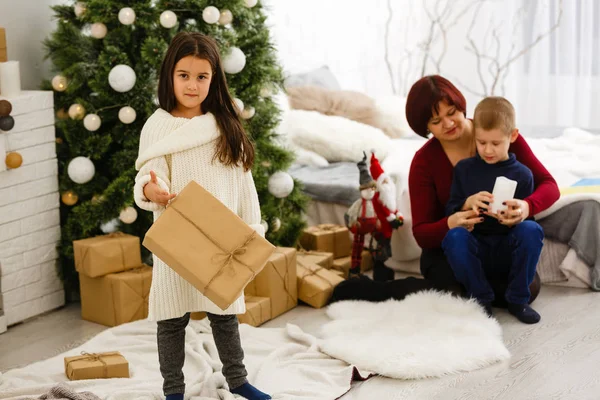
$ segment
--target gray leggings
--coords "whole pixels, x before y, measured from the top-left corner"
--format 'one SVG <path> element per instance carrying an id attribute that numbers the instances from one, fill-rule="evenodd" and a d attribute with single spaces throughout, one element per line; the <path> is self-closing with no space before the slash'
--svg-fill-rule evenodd
<path id="1" fill-rule="evenodd" d="M 165 397 L 170 394 L 185 393 L 184 375 L 182 371 L 185 359 L 185 330 L 190 318 L 190 312 L 181 317 L 158 321 L 157 336 L 158 350 L 160 369 L 163 379 L 163 389 Z M 219 315 L 206 313 L 211 324 L 213 335 L 220 359 L 223 365 L 222 372 L 229 386 L 230 390 L 238 387 L 247 382 L 247 372 L 243 363 L 244 354 L 241 345 L 237 315 Z"/>

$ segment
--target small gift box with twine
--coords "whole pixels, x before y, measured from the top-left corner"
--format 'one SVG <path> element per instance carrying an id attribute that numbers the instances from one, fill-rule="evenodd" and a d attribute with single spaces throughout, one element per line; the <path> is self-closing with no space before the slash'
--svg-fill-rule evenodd
<path id="1" fill-rule="evenodd" d="M 297 255 L 298 260 L 302 260 L 303 264 L 316 264 L 326 269 L 330 269 L 333 264 L 333 253 L 324 252 L 309 250 L 299 249 Z"/>
<path id="2" fill-rule="evenodd" d="M 298 295 L 300 300 L 310 305 L 315 308 L 320 308 L 327 305 L 333 293 L 334 288 L 340 283 L 344 281 L 344 279 L 332 271 L 325 269 L 315 264 L 306 264 L 299 260 L 297 266 Z"/>
<path id="3" fill-rule="evenodd" d="M 90 353 L 82 352 L 82 355 L 69 357 L 64 357 L 65 373 L 69 380 L 99 379 L 116 378 L 130 378 L 128 361 L 118 352 L 96 353 Z"/>
<path id="4" fill-rule="evenodd" d="M 275 248 L 272 244 L 262 237 L 237 215 L 193 180 L 179 194 L 170 204 L 147 232 L 143 244 L 147 248 L 221 309 L 225 310 L 242 294 L 246 285 L 262 270 Z"/>
<path id="5" fill-rule="evenodd" d="M 349 232 L 347 228 L 339 225 L 329 224 L 322 224 L 315 226 L 309 227 L 305 229 L 300 239 L 300 244 L 304 249 L 309 250 L 332 253 L 334 258 L 339 258 L 351 255 L 351 242 Z"/>
<path id="6" fill-rule="evenodd" d="M 250 296 L 245 297 L 246 313 L 238 316 L 239 323 L 245 323 L 252 326 L 257 327 L 270 320 L 271 318 L 271 299 L 266 297 Z"/>
<path id="7" fill-rule="evenodd" d="M 73 241 L 74 258 L 76 270 L 80 273 L 92 278 L 136 268 L 142 265 L 139 237 L 119 232 L 111 234 Z"/>
<path id="8" fill-rule="evenodd" d="M 274 253 L 269 259 L 266 266 L 246 288 L 244 292 L 246 296 L 257 296 L 270 298 L 271 302 L 271 318 L 274 318 L 288 311 L 297 306 L 298 298 L 296 275 L 296 250 L 292 248 L 277 247 Z"/>

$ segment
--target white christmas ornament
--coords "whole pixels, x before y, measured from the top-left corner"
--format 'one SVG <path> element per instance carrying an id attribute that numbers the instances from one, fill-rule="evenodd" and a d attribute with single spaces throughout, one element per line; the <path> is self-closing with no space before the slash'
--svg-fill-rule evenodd
<path id="1" fill-rule="evenodd" d="M 222 25 L 226 25 L 230 24 L 233 20 L 233 15 L 231 11 L 226 9 L 226 10 L 221 11 L 219 21 L 218 19 L 218 23 Z"/>
<path id="2" fill-rule="evenodd" d="M 81 17 L 86 11 L 86 4 L 83 2 L 77 2 L 74 6 L 74 12 L 77 18 Z"/>
<path id="3" fill-rule="evenodd" d="M 161 13 L 160 18 L 160 24 L 164 27 L 169 29 L 174 27 L 177 23 L 177 17 L 175 13 L 172 11 L 168 10 Z"/>
<path id="4" fill-rule="evenodd" d="M 244 109 L 244 104 L 242 100 L 238 98 L 234 98 L 233 101 L 236 108 L 237 113 L 240 114 Z"/>
<path id="5" fill-rule="evenodd" d="M 83 121 L 84 127 L 88 130 L 93 132 L 99 129 L 101 125 L 101 119 L 98 115 L 94 114 L 89 114 L 87 115 L 86 115 Z"/>
<path id="6" fill-rule="evenodd" d="M 81 105 L 77 103 L 74 103 L 69 107 L 68 114 L 71 119 L 76 120 L 82 120 L 85 115 L 85 108 Z"/>
<path id="7" fill-rule="evenodd" d="M 136 112 L 133 108 L 129 106 L 124 106 L 126 107 L 123 107 L 119 110 L 118 117 L 121 122 L 125 124 L 129 124 L 135 121 L 136 117 Z"/>
<path id="8" fill-rule="evenodd" d="M 202 17 L 205 22 L 209 24 L 214 24 L 218 22 L 220 18 L 220 13 L 219 9 L 213 6 L 208 6 L 203 10 Z"/>
<path id="9" fill-rule="evenodd" d="M 251 106 L 249 106 L 242 111 L 241 116 L 242 118 L 247 120 L 248 119 L 252 118 L 255 114 L 255 108 Z"/>
<path id="10" fill-rule="evenodd" d="M 279 171 L 270 176 L 268 183 L 268 189 L 270 193 L 274 196 L 278 198 L 284 198 L 288 196 L 292 191 L 294 187 L 294 182 L 292 177 L 287 173 L 283 171 Z"/>
<path id="11" fill-rule="evenodd" d="M 137 210 L 133 207 L 129 206 L 121 211 L 119 217 L 119 218 L 122 222 L 126 224 L 130 224 L 134 222 L 137 218 L 138 215 Z"/>
<path id="12" fill-rule="evenodd" d="M 245 3 L 246 7 L 251 8 L 255 6 L 258 2 L 258 0 L 245 0 Z"/>
<path id="13" fill-rule="evenodd" d="M 132 8 L 128 7 L 125 7 L 119 10 L 118 17 L 119 21 L 124 25 L 130 25 L 134 23 L 136 16 L 135 12 Z"/>
<path id="14" fill-rule="evenodd" d="M 52 85 L 53 89 L 59 92 L 64 92 L 62 91 L 66 90 L 67 85 L 67 81 L 65 77 L 61 75 L 56 75 L 52 80 Z"/>
<path id="15" fill-rule="evenodd" d="M 272 226 L 272 230 L 273 232 L 277 232 L 281 227 L 281 220 L 279 218 L 275 218 L 273 221 Z"/>
<path id="16" fill-rule="evenodd" d="M 134 70 L 128 65 L 121 64 L 112 68 L 109 74 L 108 78 L 110 86 L 117 92 L 126 92 L 130 90 L 134 87 L 136 80 L 136 75 Z"/>
<path id="17" fill-rule="evenodd" d="M 90 181 L 94 177 L 95 171 L 95 167 L 92 161 L 86 157 L 80 156 L 71 160 L 68 165 L 68 170 L 67 170 L 69 178 L 74 182 L 80 184 L 84 184 Z"/>
<path id="18" fill-rule="evenodd" d="M 100 228 L 102 232 L 106 234 L 113 233 L 117 231 L 119 226 L 119 219 L 115 218 L 105 223 L 101 224 Z"/>
<path id="19" fill-rule="evenodd" d="M 224 58 L 223 61 L 223 67 L 225 71 L 230 74 L 234 74 L 238 73 L 242 71 L 246 63 L 246 57 L 242 50 L 237 47 L 232 47 Z"/>
<path id="20" fill-rule="evenodd" d="M 263 227 L 265 231 L 265 233 L 268 231 L 269 227 L 268 223 L 264 220 L 261 220 L 261 224 Z"/>
<path id="21" fill-rule="evenodd" d="M 91 25 L 91 36 L 94 38 L 98 39 L 102 39 L 106 36 L 107 32 L 107 28 L 106 25 L 100 22 L 98 22 Z"/>

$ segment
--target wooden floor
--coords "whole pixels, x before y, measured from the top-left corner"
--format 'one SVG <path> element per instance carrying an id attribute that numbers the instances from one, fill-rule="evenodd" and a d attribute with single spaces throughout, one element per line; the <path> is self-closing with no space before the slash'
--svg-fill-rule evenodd
<path id="1" fill-rule="evenodd" d="M 356 385 L 351 392 L 344 396 L 342 400 L 485 400 L 489 399 L 528 400 L 600 400 L 600 294 L 585 290 L 545 286 L 534 305 L 543 317 L 539 324 L 530 326 L 521 324 L 503 310 L 496 310 L 496 315 L 503 327 L 505 341 L 513 357 L 509 362 L 474 372 L 437 379 L 414 381 L 401 381 L 378 377 Z M 58 311 L 11 328 L 7 333 L 0 335 L 0 372 L 53 356 L 76 346 L 106 328 L 80 319 L 78 305 L 70 305 Z M 268 327 L 282 327 L 289 322 L 296 324 L 309 333 L 318 334 L 320 326 L 328 320 L 323 310 L 317 310 L 304 306 L 300 306 L 263 326 Z"/>

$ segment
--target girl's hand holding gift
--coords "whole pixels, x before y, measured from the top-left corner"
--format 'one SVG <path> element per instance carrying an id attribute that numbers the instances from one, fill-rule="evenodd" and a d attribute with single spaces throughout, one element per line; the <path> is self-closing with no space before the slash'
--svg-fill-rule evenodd
<path id="1" fill-rule="evenodd" d="M 159 186 L 156 175 L 154 171 L 150 171 L 151 180 L 145 185 L 143 190 L 146 198 L 154 203 L 159 204 L 166 207 L 168 205 L 169 201 L 176 197 L 176 194 L 170 194 Z"/>

